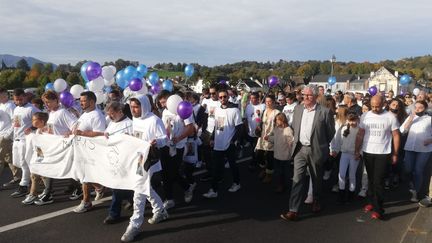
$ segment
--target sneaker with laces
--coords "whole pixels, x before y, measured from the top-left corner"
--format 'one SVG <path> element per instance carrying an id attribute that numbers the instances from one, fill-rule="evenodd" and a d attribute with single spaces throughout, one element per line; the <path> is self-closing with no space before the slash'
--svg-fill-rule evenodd
<path id="1" fill-rule="evenodd" d="M 337 184 L 333 185 L 333 186 L 331 191 L 337 193 L 339 192 L 339 186 L 340 185 Z"/>
<path id="2" fill-rule="evenodd" d="M 195 165 L 195 168 L 201 168 L 203 166 L 203 162 L 202 161 L 198 161 Z"/>
<path id="3" fill-rule="evenodd" d="M 371 217 L 371 219 L 378 220 L 379 220 L 383 217 L 382 216 L 380 213 L 376 212 L 372 212 Z"/>
<path id="4" fill-rule="evenodd" d="M 140 232 L 139 228 L 136 228 L 130 225 L 129 225 L 126 230 L 124 234 L 123 234 L 121 238 L 121 242 L 130 242 L 134 240 L 134 239 Z"/>
<path id="5" fill-rule="evenodd" d="M 78 189 L 75 189 L 69 198 L 71 200 L 76 200 L 80 198 L 83 194 L 82 189 L 80 188 L 76 188 Z"/>
<path id="6" fill-rule="evenodd" d="M 166 200 L 163 205 L 165 210 L 175 207 L 175 203 L 174 200 Z"/>
<path id="7" fill-rule="evenodd" d="M 19 183 L 21 179 L 19 178 L 15 178 L 13 179 L 8 182 L 3 184 L 3 187 L 10 187 Z"/>
<path id="8" fill-rule="evenodd" d="M 211 199 L 212 198 L 216 198 L 218 197 L 218 193 L 213 190 L 214 189 L 209 189 L 209 191 L 207 193 L 203 194 L 203 197 Z"/>
<path id="9" fill-rule="evenodd" d="M 373 205 L 372 204 L 368 204 L 366 205 L 365 205 L 363 209 L 365 213 L 366 212 L 369 212 L 373 210 Z"/>
<path id="10" fill-rule="evenodd" d="M 19 186 L 17 190 L 10 195 L 12 198 L 16 198 L 24 196 L 28 194 L 28 187 L 26 186 Z"/>
<path id="11" fill-rule="evenodd" d="M 89 211 L 92 207 L 92 203 L 90 202 L 85 202 L 81 201 L 81 202 L 73 211 L 76 213 L 83 213 Z"/>
<path id="12" fill-rule="evenodd" d="M 326 170 L 324 171 L 323 180 L 327 180 L 331 178 L 330 177 L 332 172 L 332 170 Z"/>
<path id="13" fill-rule="evenodd" d="M 96 190 L 96 195 L 94 199 L 96 201 L 101 200 L 103 198 L 104 194 L 104 189 L 100 189 L 102 190 Z"/>
<path id="14" fill-rule="evenodd" d="M 312 204 L 314 200 L 313 199 L 313 195 L 312 194 L 308 194 L 307 197 L 304 202 L 306 204 Z"/>
<path id="15" fill-rule="evenodd" d="M 413 202 L 418 202 L 417 196 L 417 192 L 415 190 L 411 189 L 408 191 L 411 193 L 411 197 L 410 201 Z"/>
<path id="16" fill-rule="evenodd" d="M 358 194 L 359 197 L 365 198 L 367 195 L 367 189 L 363 188 L 362 188 Z"/>
<path id="17" fill-rule="evenodd" d="M 54 201 L 52 195 L 50 193 L 46 193 L 41 196 L 39 196 L 37 200 L 35 200 L 34 204 L 35 204 L 39 206 L 53 203 Z"/>
<path id="18" fill-rule="evenodd" d="M 424 199 L 420 200 L 419 204 L 418 202 L 419 206 L 424 207 L 428 207 L 432 205 L 432 198 L 428 196 L 427 195 Z"/>
<path id="19" fill-rule="evenodd" d="M 34 203 L 35 201 L 36 199 L 37 201 L 37 196 L 32 194 L 28 194 L 24 200 L 23 199 L 22 204 L 26 205 L 30 205 Z"/>
<path id="20" fill-rule="evenodd" d="M 241 189 L 241 185 L 236 183 L 231 184 L 233 185 L 228 189 L 228 191 L 234 193 L 232 192 L 236 192 Z"/>
<path id="21" fill-rule="evenodd" d="M 161 210 L 163 211 L 153 214 L 152 219 L 151 217 L 148 221 L 149 224 L 156 224 L 166 220 L 169 218 L 169 215 L 166 210 Z"/>
<path id="22" fill-rule="evenodd" d="M 194 189 L 192 186 L 192 185 L 185 191 L 184 198 L 184 199 L 186 203 L 190 203 L 192 201 Z"/>
<path id="23" fill-rule="evenodd" d="M 226 169 L 230 168 L 229 162 L 226 162 L 224 166 Z"/>

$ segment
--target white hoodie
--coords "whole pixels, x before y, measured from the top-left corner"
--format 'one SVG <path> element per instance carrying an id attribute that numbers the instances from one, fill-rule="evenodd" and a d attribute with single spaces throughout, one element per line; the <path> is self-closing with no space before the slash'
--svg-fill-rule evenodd
<path id="1" fill-rule="evenodd" d="M 145 140 L 143 141 L 151 142 L 152 140 L 156 140 L 156 145 L 159 149 L 167 145 L 167 138 L 165 128 L 162 120 L 151 112 L 151 106 L 148 97 L 145 95 L 140 95 L 135 97 L 140 102 L 141 106 L 141 117 L 137 118 L 133 116 L 133 135 L 138 138 Z"/>

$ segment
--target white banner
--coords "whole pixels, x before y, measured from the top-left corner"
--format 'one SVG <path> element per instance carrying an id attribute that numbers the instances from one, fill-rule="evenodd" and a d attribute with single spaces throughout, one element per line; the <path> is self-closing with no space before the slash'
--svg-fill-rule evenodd
<path id="1" fill-rule="evenodd" d="M 45 177 L 61 179 L 70 178 L 83 182 L 89 182 L 98 183 L 110 188 L 134 190 L 140 193 L 148 195 L 150 187 L 150 177 L 155 172 L 161 170 L 160 162 L 158 162 L 145 171 L 144 164 L 147 158 L 150 147 L 149 143 L 134 137 L 122 134 L 113 135 L 108 138 L 102 136 L 93 138 L 77 136 L 66 138 L 60 136 L 44 134 L 31 134 L 26 137 L 27 148 L 26 157 L 26 161 L 30 161 L 29 165 L 31 172 Z"/>

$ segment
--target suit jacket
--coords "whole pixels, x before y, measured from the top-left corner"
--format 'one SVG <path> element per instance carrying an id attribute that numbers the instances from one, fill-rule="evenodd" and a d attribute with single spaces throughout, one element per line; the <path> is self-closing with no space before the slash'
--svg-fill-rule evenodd
<path id="1" fill-rule="evenodd" d="M 310 140 L 311 142 L 312 157 L 312 161 L 317 162 L 322 162 L 326 161 L 329 155 L 329 145 L 335 134 L 335 123 L 334 116 L 333 112 L 329 109 L 317 103 L 315 110 L 315 114 L 312 127 L 312 131 Z M 292 152 L 292 158 L 298 152 L 301 146 L 300 142 L 301 124 L 302 117 L 304 109 L 304 105 L 299 103 L 294 109 L 292 127 L 294 131 L 294 146 Z"/>

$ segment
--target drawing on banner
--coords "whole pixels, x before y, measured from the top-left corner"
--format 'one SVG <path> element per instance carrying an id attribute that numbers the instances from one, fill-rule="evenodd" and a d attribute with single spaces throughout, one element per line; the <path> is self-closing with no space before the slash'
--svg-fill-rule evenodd
<path id="1" fill-rule="evenodd" d="M 36 150 L 37 156 L 36 161 L 37 163 L 41 163 L 43 161 L 44 157 L 44 155 L 42 149 L 38 146 L 36 146 Z"/>
<path id="2" fill-rule="evenodd" d="M 140 152 L 138 152 L 139 157 L 137 167 L 136 174 L 142 176 L 144 175 L 144 155 Z"/>
<path id="3" fill-rule="evenodd" d="M 219 131 L 223 131 L 224 129 L 225 117 L 217 117 L 217 128 Z"/>
<path id="4" fill-rule="evenodd" d="M 136 131 L 134 131 L 133 136 L 137 138 L 141 139 L 142 135 L 142 132 Z"/>

